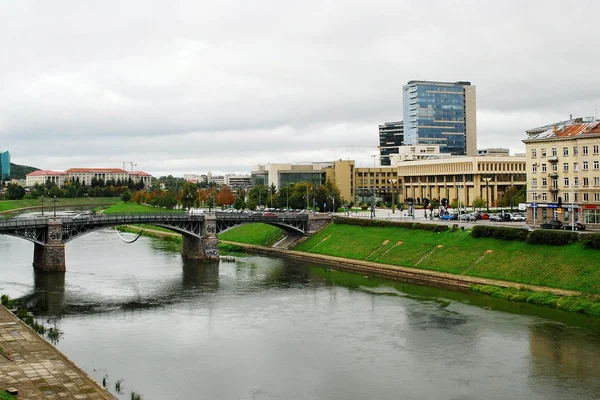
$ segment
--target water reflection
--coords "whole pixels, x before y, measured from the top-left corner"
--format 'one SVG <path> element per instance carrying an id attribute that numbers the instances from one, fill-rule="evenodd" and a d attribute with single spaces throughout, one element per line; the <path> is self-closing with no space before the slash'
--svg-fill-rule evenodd
<path id="1" fill-rule="evenodd" d="M 210 289 L 213 291 L 218 289 L 219 285 L 219 261 L 208 261 L 189 259 L 182 259 L 182 287 L 187 290 L 194 289 Z"/>

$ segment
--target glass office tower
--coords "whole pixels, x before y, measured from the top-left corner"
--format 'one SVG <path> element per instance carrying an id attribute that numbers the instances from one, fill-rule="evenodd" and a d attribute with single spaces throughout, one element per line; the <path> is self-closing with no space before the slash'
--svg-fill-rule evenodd
<path id="1" fill-rule="evenodd" d="M 0 152 L 0 180 L 5 181 L 9 179 L 11 174 L 10 167 L 10 155 L 8 151 L 3 151 L 5 152 Z"/>
<path id="2" fill-rule="evenodd" d="M 475 87 L 468 82 L 455 82 L 409 81 L 404 87 L 404 144 L 415 145 L 419 144 L 430 145 L 439 145 L 442 153 L 473 156 L 477 155 Z"/>
<path id="3" fill-rule="evenodd" d="M 399 121 L 397 122 L 387 122 L 382 125 L 379 125 L 379 138 L 380 160 L 380 166 L 391 166 L 390 155 L 399 153 L 399 147 L 404 144 L 404 128 L 403 121 Z"/>

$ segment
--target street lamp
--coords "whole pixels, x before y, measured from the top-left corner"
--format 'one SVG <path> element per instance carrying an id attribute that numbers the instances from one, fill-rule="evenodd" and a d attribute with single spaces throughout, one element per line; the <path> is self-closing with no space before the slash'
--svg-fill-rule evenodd
<path id="1" fill-rule="evenodd" d="M 44 203 L 45 199 L 44 195 L 41 195 L 41 199 L 40 197 L 41 202 L 41 206 L 42 216 L 44 215 Z"/>
<path id="2" fill-rule="evenodd" d="M 56 198 L 56 195 L 55 195 L 52 200 L 52 201 L 54 205 L 54 217 L 56 217 L 56 204 L 59 200 L 60 199 Z"/>
<path id="3" fill-rule="evenodd" d="M 286 187 L 286 210 L 289 211 L 289 183 Z"/>
<path id="4" fill-rule="evenodd" d="M 395 184 L 397 183 L 398 179 L 389 179 L 389 181 L 392 185 L 392 213 L 395 213 Z"/>

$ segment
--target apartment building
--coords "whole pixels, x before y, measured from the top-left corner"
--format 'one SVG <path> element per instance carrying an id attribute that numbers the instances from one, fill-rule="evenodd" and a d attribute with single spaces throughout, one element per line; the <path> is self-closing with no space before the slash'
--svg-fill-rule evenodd
<path id="1" fill-rule="evenodd" d="M 600 122 L 591 118 L 586 119 L 578 118 L 526 131 L 528 138 L 522 141 L 526 144 L 526 152 L 528 183 L 528 223 L 538 223 L 545 219 L 557 219 L 564 222 L 578 221 L 594 228 L 600 228 Z"/>

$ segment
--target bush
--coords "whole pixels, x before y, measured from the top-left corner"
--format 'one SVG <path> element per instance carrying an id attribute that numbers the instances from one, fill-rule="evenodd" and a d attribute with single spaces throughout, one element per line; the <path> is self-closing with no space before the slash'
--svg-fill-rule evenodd
<path id="1" fill-rule="evenodd" d="M 473 227 L 471 235 L 475 238 L 488 237 L 504 240 L 521 241 L 526 241 L 529 232 L 526 230 L 518 228 L 501 227 L 481 225 L 477 225 Z"/>
<path id="2" fill-rule="evenodd" d="M 395 227 L 407 229 L 416 229 L 437 232 L 449 231 L 449 227 L 446 225 L 426 224 L 407 222 L 402 222 L 378 220 L 367 219 L 347 218 L 337 216 L 333 218 L 333 223 L 371 227 Z"/>
<path id="3" fill-rule="evenodd" d="M 584 245 L 586 248 L 590 248 L 598 250 L 600 250 L 600 234 L 596 233 L 597 234 L 589 234 L 581 235 L 581 240 L 583 241 Z"/>
<path id="4" fill-rule="evenodd" d="M 579 241 L 579 236 L 577 233 L 565 231 L 545 230 L 536 230 L 528 233 L 530 234 L 527 236 L 526 243 L 531 244 L 541 244 L 555 246 L 561 246 L 570 244 Z"/>

